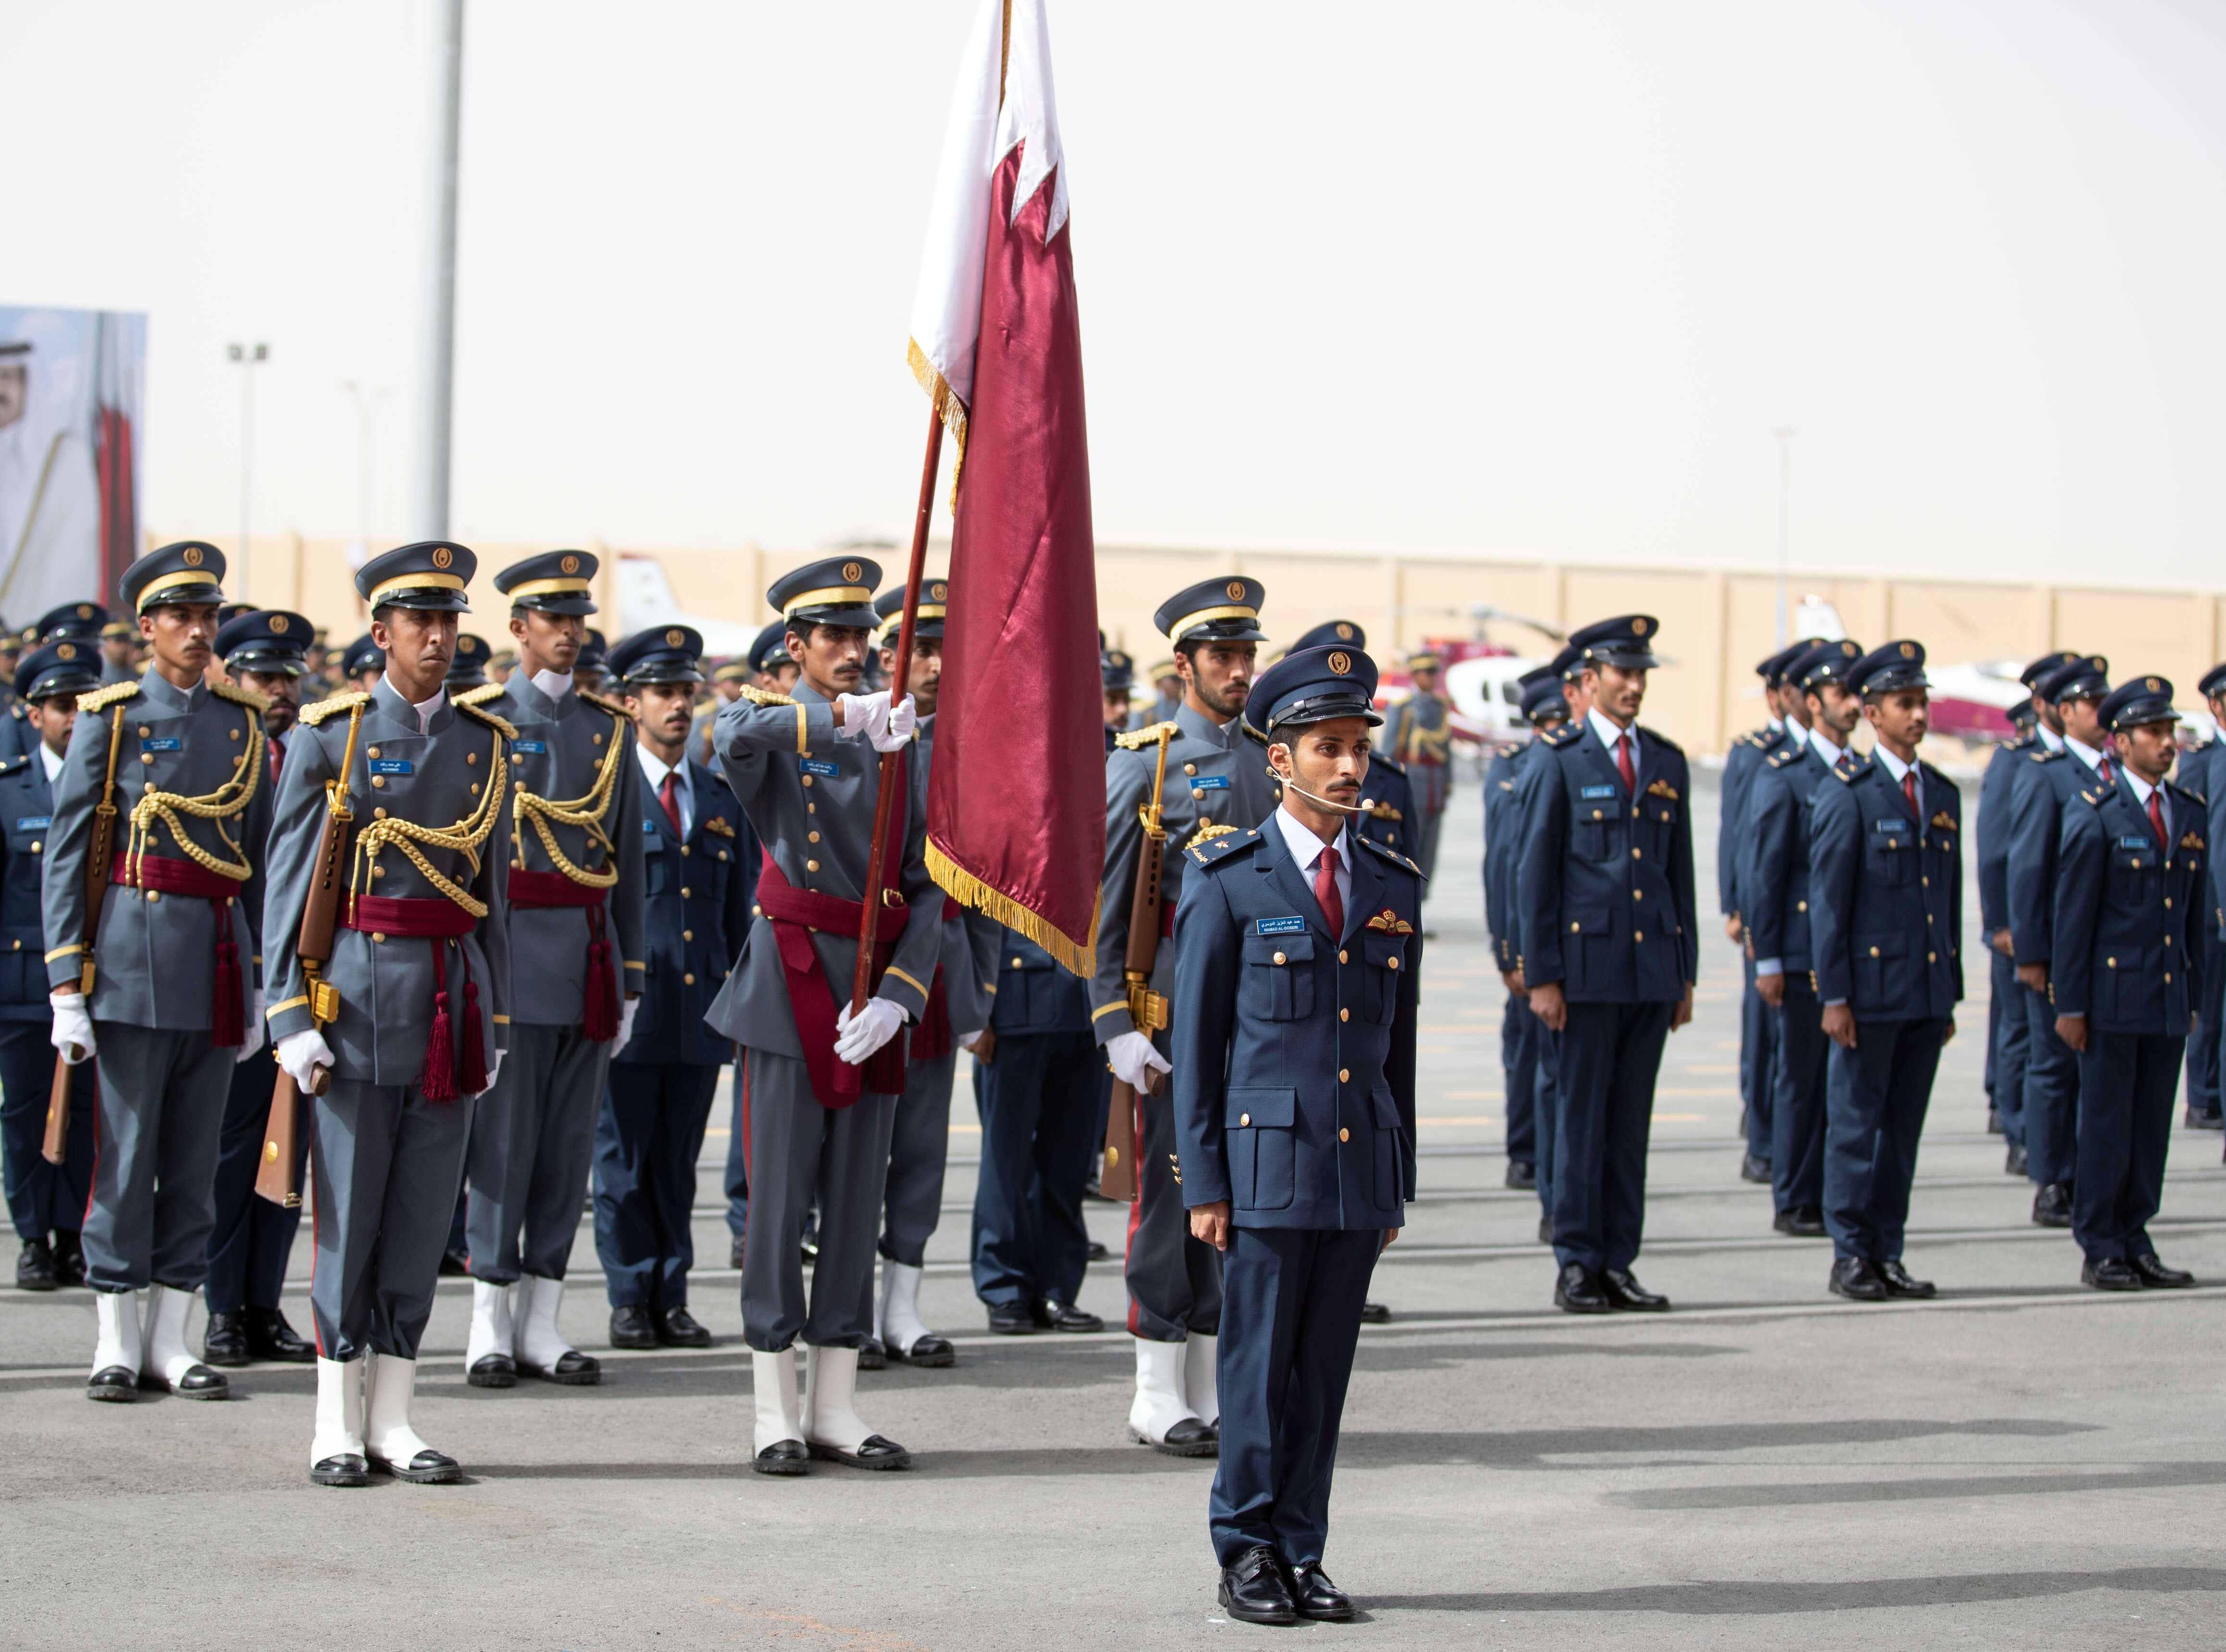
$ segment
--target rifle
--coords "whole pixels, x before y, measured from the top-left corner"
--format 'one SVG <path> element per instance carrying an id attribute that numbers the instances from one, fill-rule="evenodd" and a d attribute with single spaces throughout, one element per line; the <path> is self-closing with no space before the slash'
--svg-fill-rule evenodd
<path id="1" fill-rule="evenodd" d="M 1135 1030 L 1148 1034 L 1169 1025 L 1167 1000 L 1149 988 L 1161 935 L 1164 849 L 1167 836 L 1162 816 L 1162 794 L 1173 724 L 1163 723 L 1141 734 L 1155 734 L 1159 749 L 1150 801 L 1139 810 L 1142 834 L 1131 902 L 1124 964 L 1128 1008 Z M 1142 1192 L 1135 1160 L 1138 1138 L 1136 1090 L 1116 1078 L 1112 1086 L 1099 1183 L 1103 1197 L 1134 1201 Z M 1160 1074 L 1147 1069 L 1145 1094 L 1158 1093 Z"/>
<path id="2" fill-rule="evenodd" d="M 125 708 L 120 701 L 112 712 L 105 778 L 99 802 L 95 806 L 83 877 L 83 956 L 79 988 L 89 1004 L 96 975 L 92 950 L 110 882 L 118 808 L 115 800 L 115 779 Z M 61 1165 L 65 1156 L 71 1109 L 70 1064 L 58 1050 L 52 1077 L 41 1155 L 49 1164 Z"/>
<path id="3" fill-rule="evenodd" d="M 321 978 L 321 969 L 330 959 L 347 860 L 349 831 L 353 817 L 347 805 L 348 785 L 359 734 L 361 707 L 351 708 L 348 734 L 339 778 L 326 784 L 328 809 L 321 827 L 296 947 L 304 971 L 308 1011 L 317 1028 L 333 1023 L 341 1006 L 336 988 Z M 301 1090 L 282 1066 L 278 1071 L 265 1130 L 266 1141 L 255 1186 L 256 1194 L 286 1209 L 298 1209 L 302 1200 L 295 1169 Z M 310 1094 L 323 1095 L 330 1086 L 329 1068 L 314 1071 Z"/>

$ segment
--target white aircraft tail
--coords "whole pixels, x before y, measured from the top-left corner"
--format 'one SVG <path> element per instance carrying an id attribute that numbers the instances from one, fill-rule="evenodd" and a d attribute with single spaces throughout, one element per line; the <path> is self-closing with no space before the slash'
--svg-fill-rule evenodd
<path id="1" fill-rule="evenodd" d="M 728 620 L 694 615 L 683 610 L 660 561 L 652 556 L 621 556 L 616 570 L 619 613 L 628 634 L 661 625 L 685 625 L 700 632 L 707 656 L 744 656 L 755 639 L 756 628 L 740 626 Z"/>

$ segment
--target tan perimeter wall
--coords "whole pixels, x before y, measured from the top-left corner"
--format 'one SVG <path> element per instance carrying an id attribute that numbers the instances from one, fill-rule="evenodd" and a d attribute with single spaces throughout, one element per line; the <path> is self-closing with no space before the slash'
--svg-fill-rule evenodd
<path id="1" fill-rule="evenodd" d="M 1267 587 L 1262 627 L 1280 641 L 1330 618 L 1358 621 L 1378 656 L 1432 639 L 1482 636 L 1520 653 L 1547 656 L 1554 645 L 1530 626 L 1503 619 L 1478 625 L 1472 612 L 1480 603 L 1567 630 L 1618 613 L 1646 612 L 1660 619 L 1663 667 L 1650 690 L 1644 721 L 1697 752 L 1721 751 L 1732 734 L 1762 721 L 1752 664 L 1776 646 L 1777 583 L 1773 575 L 1720 571 L 1556 564 L 1433 556 L 1249 552 L 1098 546 L 1099 620 L 1111 644 L 1134 653 L 1142 669 L 1167 651 L 1151 625 L 1151 611 L 1181 587 L 1225 573 L 1248 574 Z M 1852 636 L 1869 645 L 1906 635 L 1922 640 L 1937 664 L 1996 658 L 2023 661 L 2056 646 L 2106 654 L 2118 676 L 2154 671 L 2173 679 L 2183 704 L 2195 703 L 2194 683 L 2226 652 L 2226 596 L 2217 593 L 1915 579 L 1861 579 L 1797 571 L 1789 583 L 1790 605 L 1814 594 L 1835 604 Z M 618 546 L 587 542 L 603 560 L 599 625 L 614 641 L 629 626 L 615 607 L 614 555 L 659 560 L 684 611 L 758 624 L 773 617 L 762 593 L 783 571 L 830 552 Z M 278 535 L 255 538 L 245 574 L 228 581 L 232 595 L 303 612 L 344 643 L 366 627 L 343 541 Z M 473 628 L 502 645 L 506 613 L 487 577 L 507 562 L 553 547 L 480 542 Z M 901 575 L 901 550 L 874 551 L 893 581 Z M 939 542 L 930 550 L 930 573 L 947 569 L 949 546 Z"/>

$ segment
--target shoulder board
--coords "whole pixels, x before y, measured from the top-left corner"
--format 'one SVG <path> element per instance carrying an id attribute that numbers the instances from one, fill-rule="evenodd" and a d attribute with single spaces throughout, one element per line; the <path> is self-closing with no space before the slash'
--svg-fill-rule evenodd
<path id="1" fill-rule="evenodd" d="M 631 721 L 632 715 L 623 702 L 596 693 L 582 690 L 576 692 L 579 699 L 617 717 Z"/>
<path id="2" fill-rule="evenodd" d="M 2032 753 L 2032 760 L 2040 764 L 2060 759 L 2066 755 L 2065 752 L 2043 747 Z"/>
<path id="3" fill-rule="evenodd" d="M 305 725 L 315 727 L 333 715 L 367 704 L 372 696 L 364 690 L 349 690 L 302 708 L 297 719 Z"/>
<path id="4" fill-rule="evenodd" d="M 1387 753 L 1371 751 L 1369 755 L 1371 767 L 1381 767 L 1402 776 L 1406 773 L 1405 765 Z M 1525 742 L 1514 742 L 1502 748 L 1498 755 L 1512 758 L 1525 748 Z"/>
<path id="5" fill-rule="evenodd" d="M 797 703 L 792 697 L 744 683 L 739 688 L 741 697 L 760 707 L 792 705 Z"/>
<path id="6" fill-rule="evenodd" d="M 1370 838 L 1359 836 L 1357 841 L 1379 856 L 1397 865 L 1420 879 L 1425 876 L 1418 864 L 1405 855 Z"/>
<path id="7" fill-rule="evenodd" d="M 1494 749 L 1494 757 L 1503 759 L 1512 759 L 1524 749 L 1525 742 L 1510 741 L 1497 746 Z M 1371 753 L 1371 765 L 1378 760 Z"/>
<path id="8" fill-rule="evenodd" d="M 1802 747 L 1789 747 L 1782 750 L 1772 753 L 1766 759 L 1771 767 L 1779 769 L 1799 763 L 1803 755 Z"/>
<path id="9" fill-rule="evenodd" d="M 1123 749 L 1137 750 L 1144 747 L 1173 738 L 1179 729 L 1178 724 L 1171 720 L 1152 724 L 1138 729 L 1116 734 L 1116 745 Z"/>
<path id="10" fill-rule="evenodd" d="M 1194 838 L 1186 847 L 1196 863 L 1203 867 L 1212 867 L 1261 842 L 1261 832 L 1256 828 L 1243 831 L 1231 830 L 1203 841 Z"/>
<path id="11" fill-rule="evenodd" d="M 141 683 L 135 679 L 110 684 L 78 697 L 76 706 L 79 711 L 98 711 L 136 697 L 141 691 Z M 20 705 L 16 710 L 21 715 Z"/>
<path id="12" fill-rule="evenodd" d="M 2196 807 L 2207 807 L 2205 795 L 2173 780 L 2168 779 L 2162 783 L 2162 789 L 2166 791 L 2168 796 L 2185 799 Z"/>
<path id="13" fill-rule="evenodd" d="M 506 685 L 489 682 L 450 696 L 452 703 L 461 708 L 480 705 L 500 696 L 506 691 Z"/>
<path id="14" fill-rule="evenodd" d="M 2031 749 L 2039 744 L 2038 738 L 2036 734 L 2027 734 L 2018 738 L 2008 743 L 2007 749 L 2013 751 L 2023 751 Z"/>
<path id="15" fill-rule="evenodd" d="M 495 730 L 506 739 L 514 740 L 518 737 L 518 730 L 512 722 L 481 705 L 459 705 L 460 710 Z"/>
<path id="16" fill-rule="evenodd" d="M 219 682 L 211 685 L 213 693 L 219 697 L 251 708 L 258 712 L 267 710 L 270 702 L 268 696 L 258 691 L 232 683 Z"/>
<path id="17" fill-rule="evenodd" d="M 1549 747 L 1556 748 L 1570 744 L 1580 738 L 1583 730 L 1580 725 L 1573 721 L 1566 722 L 1538 736 Z"/>
<path id="18" fill-rule="evenodd" d="M 1643 725 L 1638 727 L 1638 731 L 1657 744 L 1670 751 L 1682 754 L 1682 748 L 1675 742 L 1658 732 Z"/>
<path id="19" fill-rule="evenodd" d="M 24 767 L 30 760 L 29 753 L 0 761 L 0 776 L 12 773 Z"/>
<path id="20" fill-rule="evenodd" d="M 1872 759 L 1850 753 L 1843 756 L 1833 767 L 1833 773 L 1843 782 L 1851 783 L 1870 772 L 1873 766 Z"/>

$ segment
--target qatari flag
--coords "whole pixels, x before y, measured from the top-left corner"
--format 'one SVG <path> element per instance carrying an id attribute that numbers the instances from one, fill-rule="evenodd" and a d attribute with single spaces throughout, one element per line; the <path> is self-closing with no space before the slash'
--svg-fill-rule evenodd
<path id="1" fill-rule="evenodd" d="M 1037 941 L 1072 971 L 1092 973 L 1103 843 L 1103 759 L 1092 532 L 1080 345 L 1068 212 L 1042 0 L 984 0 L 968 43 L 943 149 L 908 356 L 915 375 L 934 400 L 955 444 L 955 528 L 928 823 L 927 861 L 937 882 L 961 900 Z"/>

